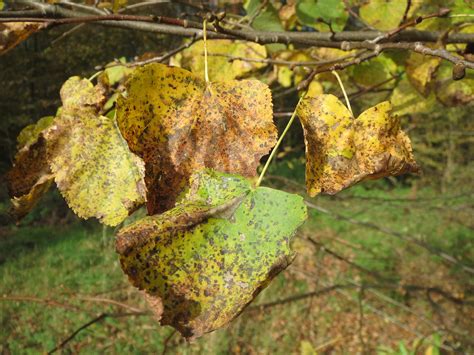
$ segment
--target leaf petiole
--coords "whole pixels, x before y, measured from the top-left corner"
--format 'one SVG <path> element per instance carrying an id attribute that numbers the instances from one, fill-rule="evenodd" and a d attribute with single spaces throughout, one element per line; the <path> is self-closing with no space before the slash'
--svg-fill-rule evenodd
<path id="1" fill-rule="evenodd" d="M 203 24 L 203 33 L 204 51 L 204 55 L 205 75 L 205 79 L 206 83 L 209 83 L 208 66 L 208 61 L 207 42 L 207 19 L 204 19 Z"/>
<path id="2" fill-rule="evenodd" d="M 276 144 L 271 153 L 264 166 L 256 184 L 256 187 L 259 187 L 267 170 L 277 151 L 284 137 L 288 131 L 292 124 L 295 119 L 298 107 L 304 98 L 306 94 L 306 92 L 304 92 L 301 96 L 286 126 L 284 130 L 280 136 Z"/>
<path id="3" fill-rule="evenodd" d="M 354 117 L 353 112 L 351 107 L 350 102 L 348 97 L 341 79 L 337 72 L 334 70 L 333 69 L 332 73 L 337 79 L 342 91 L 348 108 L 352 116 Z"/>

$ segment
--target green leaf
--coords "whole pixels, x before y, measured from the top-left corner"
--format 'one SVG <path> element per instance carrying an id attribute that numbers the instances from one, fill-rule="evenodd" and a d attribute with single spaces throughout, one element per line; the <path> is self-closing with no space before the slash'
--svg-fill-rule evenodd
<path id="1" fill-rule="evenodd" d="M 327 25 L 322 24 L 317 20 L 321 19 L 325 22 L 330 23 L 334 31 L 342 31 L 344 28 L 349 16 L 343 2 L 339 0 L 301 0 L 297 2 L 296 13 L 299 20 L 302 24 L 315 27 L 322 30 L 330 30 Z"/>
<path id="2" fill-rule="evenodd" d="M 262 187 L 253 190 L 245 178 L 226 174 L 204 171 L 192 177 L 192 186 L 186 198 L 174 208 L 160 215 L 147 217 L 121 230 L 117 235 L 116 248 L 120 256 L 122 267 L 134 286 L 146 292 L 149 297 L 156 300 L 161 299 L 163 306 L 162 325 L 172 325 L 188 338 L 195 338 L 221 327 L 234 319 L 277 274 L 289 265 L 294 256 L 289 246 L 291 237 L 306 218 L 306 208 L 301 197 L 276 190 Z"/>
<path id="3" fill-rule="evenodd" d="M 405 75 L 398 83 L 392 93 L 390 100 L 394 108 L 393 112 L 398 115 L 407 115 L 421 113 L 429 113 L 436 109 L 437 101 L 433 92 L 426 98 L 421 95 L 410 83 Z"/>
<path id="4" fill-rule="evenodd" d="M 386 30 L 396 29 L 403 18 L 407 5 L 407 0 L 371 0 L 366 4 L 361 6 L 359 10 L 360 17 L 367 23 L 377 29 L 385 31 Z"/>
<path id="5" fill-rule="evenodd" d="M 383 54 L 369 61 L 364 62 L 358 65 L 353 67 L 352 72 L 352 77 L 355 82 L 362 86 L 367 87 L 371 87 L 391 78 L 396 74 L 397 70 L 397 66 L 394 61 L 390 58 L 383 55 Z"/>
<path id="6" fill-rule="evenodd" d="M 103 223 L 114 226 L 118 224 L 128 216 L 129 212 L 144 202 L 145 189 L 143 180 L 144 170 L 143 162 L 129 151 L 127 144 L 120 134 L 114 118 L 106 117 L 99 114 L 98 110 L 104 98 L 99 87 L 94 87 L 88 80 L 72 77 L 62 86 L 61 93 L 63 107 L 57 119 L 54 127 L 48 133 L 48 159 L 58 188 L 70 207 L 82 218 L 96 217 Z"/>
<path id="7" fill-rule="evenodd" d="M 262 31 L 273 32 L 280 32 L 285 30 L 282 24 L 277 10 L 272 4 L 268 2 L 262 6 L 262 0 L 251 0 L 246 3 L 245 6 L 248 16 L 254 18 L 252 24 L 252 28 Z M 275 52 L 283 50 L 287 47 L 283 44 L 279 44 L 271 44 L 265 45 L 269 52 Z"/>

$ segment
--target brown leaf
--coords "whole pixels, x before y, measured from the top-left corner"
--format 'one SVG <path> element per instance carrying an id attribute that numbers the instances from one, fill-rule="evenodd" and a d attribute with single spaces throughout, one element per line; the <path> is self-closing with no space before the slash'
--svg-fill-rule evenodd
<path id="1" fill-rule="evenodd" d="M 203 80 L 186 70 L 153 63 L 137 70 L 127 85 L 127 97 L 118 100 L 117 119 L 121 131 L 132 151 L 142 157 L 146 164 L 146 181 L 148 189 L 148 210 L 151 215 L 173 207 L 177 196 L 184 186 L 193 171 L 206 167 L 229 173 L 236 173 L 249 177 L 254 176 L 261 157 L 266 154 L 276 142 L 277 132 L 272 120 L 272 107 L 270 90 L 266 85 L 256 80 L 230 81 L 213 82 L 206 84 Z"/>
<path id="2" fill-rule="evenodd" d="M 10 23 L 4 23 L 0 24 L 0 55 L 4 54 L 16 46 L 20 43 L 25 40 L 32 34 L 40 30 L 45 27 L 45 24 L 37 22 L 12 22 Z"/>
<path id="3" fill-rule="evenodd" d="M 12 204 L 12 215 L 19 220 L 29 213 L 45 192 L 49 189 L 53 176 L 46 159 L 46 141 L 41 133 L 36 142 L 21 149 L 15 157 L 15 163 L 13 167 L 7 174 L 7 185 Z"/>

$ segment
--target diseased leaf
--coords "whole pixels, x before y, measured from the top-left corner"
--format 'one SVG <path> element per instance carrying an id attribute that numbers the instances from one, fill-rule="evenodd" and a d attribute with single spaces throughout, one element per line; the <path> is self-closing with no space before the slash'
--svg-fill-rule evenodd
<path id="1" fill-rule="evenodd" d="M 359 10 L 360 17 L 368 24 L 380 30 L 391 30 L 397 28 L 402 19 L 406 9 L 407 4 L 407 0 L 370 0 L 369 2 L 361 6 Z"/>
<path id="2" fill-rule="evenodd" d="M 13 22 L 9 23 L 0 23 L 0 55 L 4 54 L 28 38 L 32 34 L 40 30 L 45 27 L 45 24 L 37 22 Z"/>
<path id="3" fill-rule="evenodd" d="M 411 172 L 417 172 L 418 168 L 413 157 L 409 139 L 401 129 L 399 119 L 391 114 L 391 106 L 389 102 L 383 102 L 363 112 L 358 118 L 354 119 L 348 109 L 333 95 L 321 95 L 313 97 L 306 97 L 298 107 L 298 113 L 304 129 L 307 161 L 306 168 L 306 183 L 309 196 L 314 196 L 320 192 L 334 194 L 360 181 Z"/>
<path id="4" fill-rule="evenodd" d="M 145 189 L 143 180 L 144 170 L 143 162 L 129 151 L 127 144 L 120 134 L 114 118 L 99 115 L 98 109 L 104 99 L 99 86 L 94 87 L 88 80 L 72 77 L 63 86 L 61 90 L 61 96 L 63 107 L 54 125 L 48 133 L 48 159 L 58 188 L 70 207 L 82 218 L 96 217 L 103 223 L 114 226 L 118 224 L 128 216 L 129 212 L 144 202 Z"/>
<path id="5" fill-rule="evenodd" d="M 290 239 L 306 217 L 306 208 L 301 197 L 276 190 L 265 188 L 252 189 L 248 181 L 242 177 L 212 172 L 200 172 L 191 179 L 192 188 L 176 207 L 160 215 L 149 216 L 121 230 L 117 235 L 116 248 L 120 256 L 122 267 L 132 283 L 138 288 L 146 291 L 149 297 L 155 300 L 161 299 L 163 306 L 161 325 L 171 325 L 188 338 L 195 338 L 221 327 L 233 320 L 277 274 L 289 265 L 294 256 L 289 246 Z"/>
<path id="6" fill-rule="evenodd" d="M 37 131 L 35 136 L 29 133 L 28 140 L 33 143 L 24 145 L 15 156 L 15 162 L 13 168 L 7 173 L 7 184 L 12 204 L 11 214 L 18 220 L 19 220 L 29 213 L 44 194 L 49 188 L 53 179 L 53 176 L 46 159 L 46 141 L 43 136 L 43 133 Z M 35 131 L 37 127 L 28 126 L 28 131 Z M 40 122 L 38 126 L 42 126 Z"/>
<path id="7" fill-rule="evenodd" d="M 210 80 L 215 81 L 235 79 L 258 69 L 265 67 L 266 63 L 237 60 L 230 60 L 228 56 L 237 57 L 242 57 L 248 59 L 263 59 L 267 57 L 267 52 L 265 47 L 256 43 L 227 40 L 207 40 L 208 56 L 208 71 Z M 180 66 L 189 70 L 200 77 L 204 75 L 204 41 L 198 41 L 189 48 L 180 53 Z"/>
<path id="8" fill-rule="evenodd" d="M 188 178 L 196 170 L 206 167 L 230 173 L 236 173 L 249 177 L 254 176 L 261 157 L 267 153 L 275 143 L 277 132 L 272 120 L 272 108 L 270 91 L 266 85 L 256 80 L 210 82 L 207 86 L 202 79 L 183 69 L 170 67 L 159 64 L 151 64 L 138 69 L 127 85 L 128 97 L 118 99 L 117 118 L 120 129 L 132 151 L 144 159 L 146 166 L 146 181 L 148 189 L 148 209 L 150 214 L 158 213 L 173 207 L 177 196 L 187 183 Z"/>
<path id="9" fill-rule="evenodd" d="M 441 58 L 432 57 L 428 57 L 418 53 L 412 52 L 409 57 L 406 64 L 406 70 L 408 78 L 410 82 L 415 88 L 415 89 L 425 97 L 429 95 L 431 89 L 430 85 L 435 73 L 437 68 L 441 62 Z"/>

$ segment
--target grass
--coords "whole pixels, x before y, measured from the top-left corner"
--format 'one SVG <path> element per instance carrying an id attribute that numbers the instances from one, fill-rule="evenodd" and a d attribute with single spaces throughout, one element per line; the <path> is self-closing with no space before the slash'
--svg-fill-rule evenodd
<path id="1" fill-rule="evenodd" d="M 10 227 L 0 234 L 0 301 L 0 347 L 3 352 L 35 354 L 51 350 L 76 329 L 102 313 L 123 314 L 130 310 L 96 299 L 112 299 L 140 309 L 147 307 L 138 291 L 131 287 L 121 270 L 113 246 L 113 229 L 103 229 L 93 223 L 77 223 L 65 226 L 36 227 L 32 226 Z M 370 291 L 365 291 L 361 318 L 357 289 L 334 292 L 275 307 L 263 311 L 248 310 L 228 327 L 205 336 L 192 344 L 184 343 L 177 334 L 168 341 L 169 353 L 192 354 L 224 354 L 228 353 L 275 354 L 330 352 L 352 353 L 361 351 L 368 346 L 373 352 L 398 354 L 427 335 L 420 349 L 427 350 L 440 336 L 446 346 L 467 350 L 469 345 L 446 331 L 435 331 L 399 305 L 395 306 Z M 359 282 L 373 282 L 372 278 L 308 243 L 306 237 L 310 237 L 360 266 L 402 283 L 434 287 L 468 298 L 473 279 L 460 268 L 450 265 L 420 247 L 388 234 L 312 210 L 311 217 L 294 242 L 294 248 L 298 253 L 295 263 L 283 273 L 257 298 L 256 303 L 263 303 L 301 294 L 336 283 Z M 470 208 L 470 195 L 441 200 L 435 191 L 428 189 L 418 190 L 385 183 L 371 183 L 356 186 L 336 197 L 316 198 L 315 203 L 333 212 L 359 221 L 373 223 L 406 235 L 414 236 L 472 266 L 473 254 L 473 237 L 468 220 L 460 211 L 459 207 Z M 161 353 L 166 340 L 174 330 L 161 326 L 149 316 L 107 317 L 82 331 L 67 344 L 65 353 Z M 381 290 L 385 295 L 431 321 L 437 322 L 437 316 L 422 293 L 407 295 L 395 290 Z M 435 301 L 440 303 L 447 327 L 469 333 L 470 318 L 460 322 L 457 308 L 436 296 Z M 411 332 L 373 312 L 373 307 L 416 332 Z M 458 191 L 450 191 L 449 195 L 458 195 Z"/>

